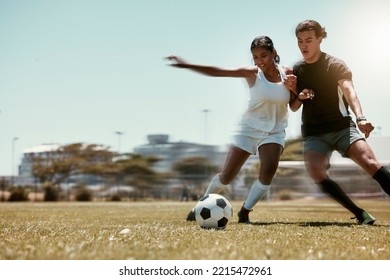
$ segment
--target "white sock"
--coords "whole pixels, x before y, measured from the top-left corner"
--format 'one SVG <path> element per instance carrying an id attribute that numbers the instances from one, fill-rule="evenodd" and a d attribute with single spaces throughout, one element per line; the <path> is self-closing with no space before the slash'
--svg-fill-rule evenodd
<path id="1" fill-rule="evenodd" d="M 244 204 L 244 208 L 248 210 L 251 210 L 254 206 L 267 192 L 270 189 L 271 185 L 264 185 L 258 180 L 256 180 L 253 184 L 248 195 L 247 199 Z"/>
<path id="2" fill-rule="evenodd" d="M 222 184 L 219 179 L 219 175 L 218 174 L 214 176 L 210 182 L 208 187 L 204 195 L 207 195 L 211 193 L 215 193 L 219 194 L 220 193 L 224 190 L 227 185 Z"/>

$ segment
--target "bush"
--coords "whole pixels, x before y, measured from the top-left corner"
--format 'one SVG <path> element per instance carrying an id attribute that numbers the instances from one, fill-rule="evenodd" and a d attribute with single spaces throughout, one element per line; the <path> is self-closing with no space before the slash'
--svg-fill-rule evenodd
<path id="1" fill-rule="evenodd" d="M 59 195 L 58 189 L 56 187 L 52 186 L 46 186 L 44 189 L 44 201 L 58 201 Z"/>
<path id="2" fill-rule="evenodd" d="M 28 194 L 24 188 L 20 187 L 19 187 L 11 190 L 10 196 L 8 200 L 8 201 L 12 202 L 23 201 L 28 201 Z"/>
<path id="3" fill-rule="evenodd" d="M 77 190 L 75 196 L 76 201 L 92 201 L 92 195 L 91 191 L 84 187 Z"/>
<path id="4" fill-rule="evenodd" d="M 292 199 L 292 195 L 290 190 L 282 190 L 278 192 L 278 198 L 281 200 L 290 200 Z"/>
<path id="5" fill-rule="evenodd" d="M 121 201 L 121 197 L 118 195 L 116 194 L 111 197 L 111 201 Z"/>

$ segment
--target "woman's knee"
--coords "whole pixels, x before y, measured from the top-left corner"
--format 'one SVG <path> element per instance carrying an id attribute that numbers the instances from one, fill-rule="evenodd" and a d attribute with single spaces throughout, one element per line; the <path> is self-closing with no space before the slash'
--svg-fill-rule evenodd
<path id="1" fill-rule="evenodd" d="M 260 167 L 259 178 L 260 182 L 263 184 L 267 185 L 271 184 L 273 179 L 275 176 L 278 166 L 278 165 L 276 162 L 275 164 L 264 166 L 264 165 Z"/>
<path id="2" fill-rule="evenodd" d="M 270 185 L 272 183 L 274 176 L 261 176 L 260 174 L 259 178 L 258 178 L 261 183 L 265 185 Z"/>
<path id="3" fill-rule="evenodd" d="M 226 173 L 222 171 L 223 172 L 219 173 L 219 179 L 222 184 L 227 185 L 231 183 L 235 177 L 235 174 L 227 173 Z"/>

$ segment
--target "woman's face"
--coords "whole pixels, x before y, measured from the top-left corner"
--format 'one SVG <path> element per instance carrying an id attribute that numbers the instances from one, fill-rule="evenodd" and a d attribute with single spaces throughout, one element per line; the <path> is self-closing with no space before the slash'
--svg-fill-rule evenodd
<path id="1" fill-rule="evenodd" d="M 275 51 L 272 51 L 272 52 L 264 48 L 253 48 L 252 51 L 252 55 L 255 65 L 257 66 L 264 72 L 272 66 L 274 65 L 274 61 Z"/>

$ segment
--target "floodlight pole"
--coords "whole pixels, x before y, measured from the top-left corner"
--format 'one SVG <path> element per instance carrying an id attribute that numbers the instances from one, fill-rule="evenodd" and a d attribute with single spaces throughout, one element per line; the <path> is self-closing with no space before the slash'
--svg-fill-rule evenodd
<path id="1" fill-rule="evenodd" d="M 205 121 L 204 125 L 205 125 L 204 131 L 205 143 L 207 143 L 208 139 L 208 121 L 207 114 L 211 111 L 208 109 L 203 109 L 202 112 L 204 113 L 205 117 Z"/>
<path id="2" fill-rule="evenodd" d="M 121 137 L 124 133 L 125 132 L 117 131 L 114 133 L 118 135 L 118 154 L 122 153 L 121 152 Z"/>
<path id="3" fill-rule="evenodd" d="M 11 186 L 12 188 L 14 184 L 15 168 L 15 142 L 19 139 L 18 137 L 14 137 L 12 140 L 12 167 L 11 182 Z"/>

